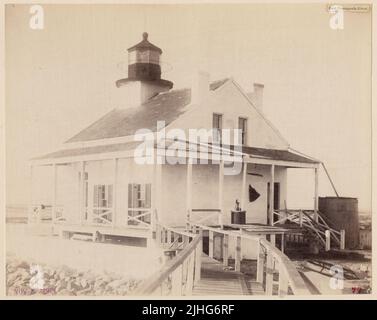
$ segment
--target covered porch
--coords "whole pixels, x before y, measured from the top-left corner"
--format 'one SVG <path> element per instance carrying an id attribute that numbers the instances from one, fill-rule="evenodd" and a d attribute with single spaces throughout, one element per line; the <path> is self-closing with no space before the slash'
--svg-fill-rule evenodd
<path id="1" fill-rule="evenodd" d="M 114 154 L 93 154 L 76 157 L 60 157 L 35 160 L 31 166 L 31 196 L 28 221 L 31 226 L 42 225 L 49 225 L 53 227 L 53 233 L 68 237 L 74 234 L 92 235 L 94 240 L 102 236 L 109 236 L 139 238 L 151 238 L 157 212 L 157 197 L 153 196 L 156 192 L 158 170 L 157 166 L 151 165 L 143 166 L 142 170 L 136 170 L 131 151 Z M 39 179 L 43 174 L 45 179 Z"/>
<path id="2" fill-rule="evenodd" d="M 86 233 L 94 235 L 96 233 L 120 236 L 153 238 L 156 222 L 160 221 L 165 224 L 178 227 L 193 223 L 224 227 L 240 227 L 231 221 L 231 210 L 234 209 L 235 200 L 239 200 L 241 209 L 246 211 L 246 225 L 256 225 L 277 226 L 285 221 L 287 210 L 283 210 L 286 198 L 286 168 L 300 168 L 315 171 L 315 190 L 313 205 L 314 219 L 317 219 L 318 203 L 318 162 L 291 152 L 243 147 L 242 156 L 237 158 L 241 169 L 235 175 L 226 175 L 225 172 L 234 159 L 225 157 L 207 164 L 196 164 L 194 155 L 188 153 L 184 164 L 171 165 L 168 163 L 162 164 L 155 160 L 153 164 L 136 165 L 134 157 L 134 141 L 116 146 L 108 145 L 61 151 L 33 161 L 31 168 L 31 179 L 34 183 L 31 194 L 31 206 L 29 212 L 29 224 L 49 223 L 53 225 L 56 233 Z M 40 170 L 48 170 L 48 197 L 35 194 L 36 187 Z M 254 202 L 250 202 L 250 188 L 257 189 L 259 200 Z M 271 229 L 269 233 L 273 240 L 276 232 Z"/>

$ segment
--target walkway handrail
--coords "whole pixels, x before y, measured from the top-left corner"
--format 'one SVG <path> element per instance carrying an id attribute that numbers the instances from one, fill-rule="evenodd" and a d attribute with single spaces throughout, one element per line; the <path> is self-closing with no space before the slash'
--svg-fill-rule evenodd
<path id="1" fill-rule="evenodd" d="M 133 295 L 169 295 L 169 294 L 177 296 L 184 295 L 191 295 L 194 283 L 200 280 L 200 276 L 202 247 L 202 233 L 198 229 L 199 233 L 190 233 L 159 225 L 157 225 L 157 234 L 156 239 L 161 245 L 167 244 L 172 251 L 171 244 L 181 241 L 183 245 L 183 249 L 179 252 L 160 269 L 142 282 L 133 293 Z M 178 247 L 174 248 L 178 251 Z"/>
<path id="2" fill-rule="evenodd" d="M 228 266 L 228 259 L 224 257 L 229 254 L 229 237 L 236 237 L 235 260 L 235 271 L 241 271 L 241 251 L 242 239 L 253 241 L 258 244 L 257 263 L 257 274 L 256 281 L 262 284 L 265 289 L 266 295 L 272 295 L 278 293 L 281 297 L 291 293 L 295 295 L 309 295 L 311 294 L 303 279 L 292 261 L 281 251 L 270 242 L 262 237 L 248 235 L 246 229 L 238 232 L 234 231 L 230 231 L 198 224 L 191 222 L 191 227 L 200 228 L 209 232 L 209 256 L 213 259 L 213 239 L 215 232 L 224 235 L 223 246 L 223 260 L 224 266 Z M 278 292 L 273 291 L 274 283 L 274 274 L 279 274 Z"/>
<path id="3" fill-rule="evenodd" d="M 283 253 L 279 249 L 275 247 L 268 241 L 260 237 L 259 241 L 262 246 L 267 250 L 267 261 L 269 252 L 278 263 L 279 267 L 279 294 L 284 295 L 288 294 L 288 287 L 290 287 L 294 295 L 310 295 L 310 292 L 301 276 L 298 271 L 296 267 L 290 259 Z M 286 287 L 284 292 L 281 287 L 285 280 L 287 282 Z M 284 277 L 286 279 L 280 279 L 280 277 Z"/>

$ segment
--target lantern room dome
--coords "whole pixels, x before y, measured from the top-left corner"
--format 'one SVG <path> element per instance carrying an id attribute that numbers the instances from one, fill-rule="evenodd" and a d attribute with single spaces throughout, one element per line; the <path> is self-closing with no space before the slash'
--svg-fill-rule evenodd
<path id="1" fill-rule="evenodd" d="M 172 82 L 161 78 L 161 70 L 160 57 L 162 53 L 161 49 L 148 41 L 148 33 L 144 32 L 142 35 L 142 41 L 127 49 L 128 53 L 128 77 L 116 81 L 116 87 L 128 86 L 127 87 L 140 85 L 141 97 L 138 101 L 144 101 L 156 94 L 170 90 L 173 86 Z M 139 96 L 139 92 L 135 94 Z M 130 92 L 129 95 L 133 95 Z"/>
<path id="2" fill-rule="evenodd" d="M 146 32 L 144 32 L 142 36 L 143 36 L 143 40 L 137 44 L 127 49 L 129 53 L 130 52 L 137 50 L 142 51 L 148 50 L 155 51 L 159 52 L 159 54 L 162 54 L 162 50 L 158 47 L 148 41 L 148 33 Z"/>

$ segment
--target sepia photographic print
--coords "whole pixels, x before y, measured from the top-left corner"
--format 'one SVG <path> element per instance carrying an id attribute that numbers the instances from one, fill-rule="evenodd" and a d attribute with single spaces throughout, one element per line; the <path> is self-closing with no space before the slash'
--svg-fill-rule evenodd
<path id="1" fill-rule="evenodd" d="M 151 297 L 193 299 L 201 297 L 211 298 L 272 299 L 372 296 L 372 43 L 372 4 L 367 2 L 343 3 L 305 3 L 212 2 L 208 3 L 179 2 L 57 3 L 44 1 L 40 3 L 7 3 L 3 4 L 4 30 L 4 109 L 2 121 L 4 160 L 4 269 L 3 294 L 6 299 L 99 298 L 145 299 Z M 219 313 L 232 311 L 223 305 Z M 154 314 L 152 305 L 145 314 Z"/>

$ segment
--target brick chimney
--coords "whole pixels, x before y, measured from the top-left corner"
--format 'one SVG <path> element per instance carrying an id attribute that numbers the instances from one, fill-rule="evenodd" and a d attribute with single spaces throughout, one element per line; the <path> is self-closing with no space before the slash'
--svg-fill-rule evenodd
<path id="1" fill-rule="evenodd" d="M 253 83 L 254 91 L 247 94 L 250 99 L 257 108 L 261 111 L 263 111 L 263 95 L 264 85 L 259 83 Z"/>

